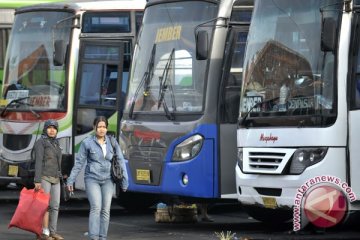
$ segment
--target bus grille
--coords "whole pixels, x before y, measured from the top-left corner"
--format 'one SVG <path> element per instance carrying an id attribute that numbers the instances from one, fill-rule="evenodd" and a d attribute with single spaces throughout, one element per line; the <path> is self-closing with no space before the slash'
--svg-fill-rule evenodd
<path id="1" fill-rule="evenodd" d="M 162 162 L 163 160 L 166 149 L 164 148 L 149 147 L 137 146 L 132 146 L 128 148 L 129 152 L 129 160 L 132 161 L 154 162 Z"/>
<path id="2" fill-rule="evenodd" d="M 31 141 L 32 137 L 32 135 L 21 135 L 7 134 L 3 134 L 3 143 L 4 147 L 10 150 L 15 151 L 24 149 L 28 147 Z"/>
<path id="3" fill-rule="evenodd" d="M 292 155 L 295 150 L 293 149 L 284 149 L 276 148 L 272 149 L 250 148 L 244 148 L 244 172 L 253 173 L 281 174 L 283 171 L 287 163 L 290 159 Z"/>

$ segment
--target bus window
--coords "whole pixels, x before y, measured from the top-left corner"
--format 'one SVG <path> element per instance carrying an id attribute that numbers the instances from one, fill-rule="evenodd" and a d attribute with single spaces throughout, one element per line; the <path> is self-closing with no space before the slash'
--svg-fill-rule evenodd
<path id="1" fill-rule="evenodd" d="M 71 23 L 70 18 L 71 14 L 64 12 L 27 12 L 17 16 L 12 29 L 11 42 L 9 42 L 8 49 L 7 63 L 4 76 L 4 88 L 3 97 L 9 101 L 13 98 L 23 94 L 23 89 L 27 90 L 28 103 L 31 104 L 32 109 L 41 110 L 45 110 L 54 109 L 63 111 L 66 105 L 65 96 L 65 65 L 56 67 L 53 63 L 53 44 L 54 40 L 62 40 L 66 46 L 69 42 L 70 30 Z M 61 22 L 61 28 L 57 22 L 64 19 L 69 20 Z M 54 26 L 58 26 L 56 34 L 53 32 Z M 25 105 L 21 107 L 26 110 L 29 106 Z M 9 90 L 13 91 L 11 95 L 7 95 Z M 38 37 L 41 33 L 41 38 Z"/>
<path id="2" fill-rule="evenodd" d="M 89 12 L 84 14 L 83 27 L 82 32 L 87 33 L 125 33 L 131 31 L 130 14 L 129 12 L 124 12 L 104 13 Z"/>
<path id="3" fill-rule="evenodd" d="M 99 63 L 84 63 L 81 67 L 81 80 L 79 92 L 79 107 L 77 113 L 77 133 L 81 134 L 91 130 L 92 128 L 92 120 L 98 115 L 111 116 L 115 111 L 117 95 L 118 65 Z M 104 107 L 113 107 L 110 109 L 104 109 Z"/>
<path id="4" fill-rule="evenodd" d="M 4 60 L 6 51 L 6 47 L 8 42 L 10 32 L 10 28 L 1 28 L 0 31 L 0 68 L 2 69 L 4 66 Z M 3 76 L 0 76 L 0 80 L 2 77 Z"/>
<path id="5" fill-rule="evenodd" d="M 88 105 L 116 105 L 116 90 L 118 75 L 117 65 L 105 64 L 84 64 L 82 67 L 82 74 L 80 90 L 80 95 L 79 104 Z"/>
<path id="6" fill-rule="evenodd" d="M 169 60 L 170 54 L 171 53 L 167 53 L 160 57 L 160 59 L 156 67 L 154 74 L 156 78 L 161 78 L 165 68 L 167 67 L 175 72 L 170 72 L 175 75 L 175 79 L 173 79 L 173 83 L 176 88 L 188 88 L 193 87 L 192 76 L 192 57 L 190 53 L 186 50 L 178 50 L 173 54 L 175 54 L 174 58 Z M 171 64 L 168 67 L 167 64 Z"/>
<path id="7" fill-rule="evenodd" d="M 360 48 L 358 48 L 357 63 L 355 77 L 356 75 L 355 84 L 355 88 L 354 86 L 353 91 L 355 91 L 354 96 L 355 94 L 355 108 L 359 109 L 360 107 Z"/>
<path id="8" fill-rule="evenodd" d="M 249 10 L 248 8 L 246 9 L 241 9 L 233 11 L 231 17 L 231 21 L 235 22 L 246 23 L 250 23 L 251 20 L 252 10 Z"/>
<path id="9" fill-rule="evenodd" d="M 135 21 L 136 29 L 136 33 L 138 33 L 140 29 L 142 23 L 143 17 L 143 12 L 136 12 L 135 17 L 136 18 Z"/>
<path id="10" fill-rule="evenodd" d="M 227 47 L 227 54 L 232 55 L 231 59 L 230 68 L 230 72 L 225 80 L 225 86 L 223 98 L 221 104 L 221 118 L 222 122 L 227 123 L 234 123 L 238 120 L 239 109 L 240 95 L 242 79 L 242 71 L 244 58 L 243 57 L 247 36 L 247 31 L 239 30 L 234 29 L 234 32 L 230 41 Z"/>
<path id="11" fill-rule="evenodd" d="M 85 51 L 84 58 L 89 60 L 93 59 L 102 60 L 112 60 L 116 61 L 119 60 L 119 51 L 118 47 L 101 46 L 93 45 L 88 45 L 90 46 L 86 46 Z"/>

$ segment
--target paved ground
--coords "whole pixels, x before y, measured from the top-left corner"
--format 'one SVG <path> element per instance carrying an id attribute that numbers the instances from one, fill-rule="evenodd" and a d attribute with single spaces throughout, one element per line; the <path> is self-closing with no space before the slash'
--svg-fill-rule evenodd
<path id="1" fill-rule="evenodd" d="M 210 215 L 214 218 L 215 222 L 211 223 L 205 223 L 201 222 L 193 223 L 156 223 L 154 217 L 155 207 L 140 213 L 132 213 L 128 212 L 119 206 L 113 200 L 113 205 L 111 213 L 111 220 L 109 228 L 109 236 L 108 240 L 122 239 L 133 240 L 164 240 L 177 239 L 190 240 L 194 239 L 205 240 L 220 239 L 215 234 L 229 231 L 236 234 L 232 239 L 252 240 L 259 239 L 306 239 L 310 240 L 323 239 L 360 239 L 360 231 L 358 227 L 329 229 L 325 231 L 314 230 L 310 228 L 295 234 L 291 231 L 292 227 L 292 222 L 276 225 L 268 225 L 261 223 L 249 218 L 247 214 L 243 212 L 240 205 L 216 205 L 209 210 Z M 86 199 L 81 200 L 73 200 L 69 203 L 63 204 L 61 210 L 59 218 L 59 233 L 63 235 L 66 240 L 85 240 L 84 232 L 87 232 L 88 216 L 88 204 Z M 7 195 L 12 193 L 2 191 L 0 194 L 0 240 L 26 240 L 35 239 L 34 234 L 15 228 L 7 229 L 8 225 L 17 205 L 17 199 L 12 199 Z"/>

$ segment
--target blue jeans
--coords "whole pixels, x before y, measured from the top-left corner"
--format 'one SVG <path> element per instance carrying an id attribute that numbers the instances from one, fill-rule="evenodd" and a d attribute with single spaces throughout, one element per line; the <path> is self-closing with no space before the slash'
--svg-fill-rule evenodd
<path id="1" fill-rule="evenodd" d="M 106 240 L 109 225 L 111 204 L 113 193 L 114 186 L 113 185 L 113 181 L 110 179 L 102 181 L 89 178 L 85 180 L 85 184 L 87 196 L 90 204 L 89 225 L 89 238 L 93 240 Z"/>

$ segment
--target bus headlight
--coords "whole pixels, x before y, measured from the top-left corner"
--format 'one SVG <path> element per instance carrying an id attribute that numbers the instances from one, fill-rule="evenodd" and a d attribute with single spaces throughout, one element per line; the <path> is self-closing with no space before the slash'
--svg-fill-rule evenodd
<path id="1" fill-rule="evenodd" d="M 202 147 L 204 139 L 202 136 L 197 134 L 188 138 L 177 145 L 174 151 L 172 158 L 173 161 L 185 161 L 194 158 L 200 151 Z"/>
<path id="2" fill-rule="evenodd" d="M 242 148 L 238 148 L 237 159 L 237 163 L 241 171 L 243 170 L 243 150 Z"/>
<path id="3" fill-rule="evenodd" d="M 317 148 L 301 148 L 295 151 L 294 155 L 293 155 L 290 167 L 290 174 L 301 174 L 306 168 L 315 164 L 321 161 L 325 156 L 328 148 L 324 147 L 321 147 Z"/>

